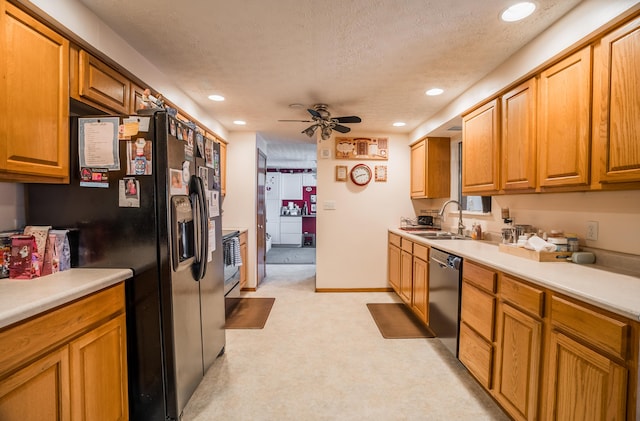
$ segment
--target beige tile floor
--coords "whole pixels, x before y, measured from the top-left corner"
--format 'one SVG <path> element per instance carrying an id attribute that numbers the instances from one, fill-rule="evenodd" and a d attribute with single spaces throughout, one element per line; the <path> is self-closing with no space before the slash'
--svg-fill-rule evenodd
<path id="1" fill-rule="evenodd" d="M 391 293 L 314 293 L 315 265 L 267 265 L 267 279 L 256 292 L 243 295 L 277 297 L 264 330 L 227 330 L 226 353 L 214 363 L 184 410 L 182 421 L 235 420 L 508 420 L 507 416 L 436 339 L 384 339 L 380 334 L 366 306 L 368 302 L 398 302 L 398 297 Z"/>

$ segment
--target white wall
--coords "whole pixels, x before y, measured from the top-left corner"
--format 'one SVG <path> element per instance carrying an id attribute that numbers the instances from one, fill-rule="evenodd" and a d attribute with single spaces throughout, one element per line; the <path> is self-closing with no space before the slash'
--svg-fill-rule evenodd
<path id="1" fill-rule="evenodd" d="M 23 227 L 25 222 L 24 195 L 24 189 L 21 184 L 5 183 L 0 183 L 0 231 L 12 230 L 14 229 Z"/>
<path id="2" fill-rule="evenodd" d="M 401 216 L 412 216 L 414 212 L 410 198 L 410 152 L 408 137 L 404 135 L 377 133 L 349 133 L 354 137 L 389 137 L 389 161 L 339 160 L 334 159 L 334 137 L 318 144 L 317 187 L 318 202 L 317 215 L 316 270 L 316 289 L 356 289 L 387 288 L 387 227 L 399 225 Z M 335 182 L 335 165 L 347 165 L 349 170 L 358 163 L 365 163 L 373 170 L 375 165 L 387 165 L 387 182 L 379 182 L 371 181 L 366 187 L 358 187 L 350 181 L 344 182 Z M 321 149 L 331 149 L 331 159 L 321 159 Z M 327 210 L 323 207 L 327 201 L 335 201 L 336 210 Z"/>
<path id="3" fill-rule="evenodd" d="M 252 288 L 256 286 L 256 190 L 257 183 L 256 174 L 257 145 L 255 132 L 230 132 L 229 137 L 229 143 L 227 147 L 226 197 L 224 199 L 222 207 L 223 211 L 222 219 L 223 229 L 248 229 L 248 242 L 247 275 L 247 287 Z"/>

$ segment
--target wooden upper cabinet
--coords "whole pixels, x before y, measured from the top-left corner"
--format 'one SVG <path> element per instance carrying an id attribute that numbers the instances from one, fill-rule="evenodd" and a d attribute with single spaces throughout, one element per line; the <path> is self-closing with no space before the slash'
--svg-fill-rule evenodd
<path id="1" fill-rule="evenodd" d="M 591 102 L 591 47 L 588 46 L 545 70 L 540 74 L 538 118 L 539 187 L 579 187 L 586 188 L 590 180 L 590 144 Z"/>
<path id="2" fill-rule="evenodd" d="M 0 179 L 10 181 L 67 183 L 69 179 L 69 129 L 68 125 L 69 109 L 69 43 L 65 38 L 14 6 L 4 1 L 0 3 L 0 80 L 0 122 Z"/>
<path id="3" fill-rule="evenodd" d="M 497 99 L 476 109 L 463 117 L 462 166 L 462 190 L 463 194 L 490 193 L 498 192 L 499 186 L 500 140 L 499 113 L 499 104 Z"/>
<path id="4" fill-rule="evenodd" d="M 501 138 L 502 157 L 501 162 L 501 188 L 506 191 L 533 191 L 536 187 L 537 161 L 536 138 L 536 79 L 532 78 L 501 97 L 501 119 L 502 123 Z"/>
<path id="5" fill-rule="evenodd" d="M 144 89 L 133 83 L 130 83 L 130 99 L 129 114 L 136 114 L 138 109 L 144 109 L 144 104 L 142 100 Z"/>
<path id="6" fill-rule="evenodd" d="M 640 17 L 604 36 L 600 46 L 601 53 L 599 62 L 600 82 L 593 93 L 600 99 L 600 117 L 597 147 L 600 158 L 598 163 L 600 170 L 600 183 L 614 183 L 640 181 L 640 30 Z"/>
<path id="7" fill-rule="evenodd" d="M 72 82 L 71 95 L 76 99 L 103 110 L 123 114 L 129 114 L 130 108 L 131 83 L 129 79 L 86 51 L 72 48 Z"/>
<path id="8" fill-rule="evenodd" d="M 411 198 L 432 198 L 449 197 L 450 191 L 450 138 L 424 138 L 423 139 L 411 146 Z"/>
<path id="9" fill-rule="evenodd" d="M 220 175 L 221 193 L 224 197 L 226 194 L 226 177 L 227 155 L 227 145 L 224 141 L 220 141 Z"/>

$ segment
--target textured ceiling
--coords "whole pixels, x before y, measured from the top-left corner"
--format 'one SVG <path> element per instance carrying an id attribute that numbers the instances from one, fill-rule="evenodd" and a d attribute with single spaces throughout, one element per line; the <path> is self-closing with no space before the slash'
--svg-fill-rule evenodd
<path id="1" fill-rule="evenodd" d="M 181 2 L 162 0 L 80 0 L 165 74 L 170 75 L 192 99 L 230 131 L 247 130 L 258 132 L 269 142 L 314 142 L 300 133 L 309 123 L 276 121 L 280 119 L 308 119 L 305 108 L 317 103 L 328 103 L 333 116 L 358 115 L 363 120 L 356 129 L 366 132 L 408 133 L 455 98 L 580 2 L 576 0 L 535 0 L 538 7 L 536 13 L 520 23 L 503 23 L 498 19 L 500 11 L 517 0 L 193 0 Z M 442 87 L 446 92 L 437 98 L 424 95 L 430 87 Z M 217 104 L 206 98 L 213 93 L 223 94 L 228 100 Z M 392 128 L 392 123 L 399 120 L 407 122 L 404 128 Z M 238 118 L 249 123 L 243 128 L 233 125 Z M 289 108 L 292 103 L 304 104 L 303 108 Z"/>

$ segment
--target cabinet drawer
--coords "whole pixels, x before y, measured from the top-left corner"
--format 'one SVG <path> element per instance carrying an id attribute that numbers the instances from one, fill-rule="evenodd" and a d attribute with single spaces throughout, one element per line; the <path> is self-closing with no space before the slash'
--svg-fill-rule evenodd
<path id="1" fill-rule="evenodd" d="M 592 345 L 612 355 L 626 360 L 627 354 L 627 340 L 629 333 L 630 326 L 628 324 L 555 296 L 553 296 L 551 303 L 551 317 L 553 326 L 582 338 Z"/>
<path id="2" fill-rule="evenodd" d="M 466 281 L 462 281 L 461 310 L 461 319 L 487 340 L 493 341 L 494 337 L 494 328 L 495 298 Z"/>
<path id="3" fill-rule="evenodd" d="M 389 233 L 388 236 L 388 240 L 389 244 L 396 245 L 394 246 L 401 247 L 401 236 L 397 235 L 398 234 Z"/>
<path id="4" fill-rule="evenodd" d="M 544 292 L 507 276 L 502 276 L 500 287 L 500 297 L 504 300 L 528 312 L 537 317 L 542 318 L 544 314 Z"/>
<path id="5" fill-rule="evenodd" d="M 463 278 L 483 289 L 491 293 L 496 293 L 496 280 L 497 276 L 495 272 L 475 264 L 465 259 L 463 266 Z"/>
<path id="6" fill-rule="evenodd" d="M 429 248 L 418 244 L 414 244 L 413 247 L 413 256 L 423 260 L 424 261 L 428 261 L 429 255 Z"/>
<path id="7" fill-rule="evenodd" d="M 461 323 L 460 328 L 459 355 L 459 359 L 487 390 L 492 388 L 493 354 L 493 346 L 488 342 L 478 335 L 464 323 Z"/>
<path id="8" fill-rule="evenodd" d="M 413 242 L 404 238 L 402 238 L 401 245 L 402 250 L 407 251 L 405 252 L 413 253 Z"/>
<path id="9" fill-rule="evenodd" d="M 122 75 L 85 51 L 81 50 L 78 55 L 79 63 L 79 79 L 78 92 L 80 97 L 87 99 L 117 112 L 125 114 L 129 112 L 130 106 L 130 96 L 131 92 L 130 81 Z"/>

